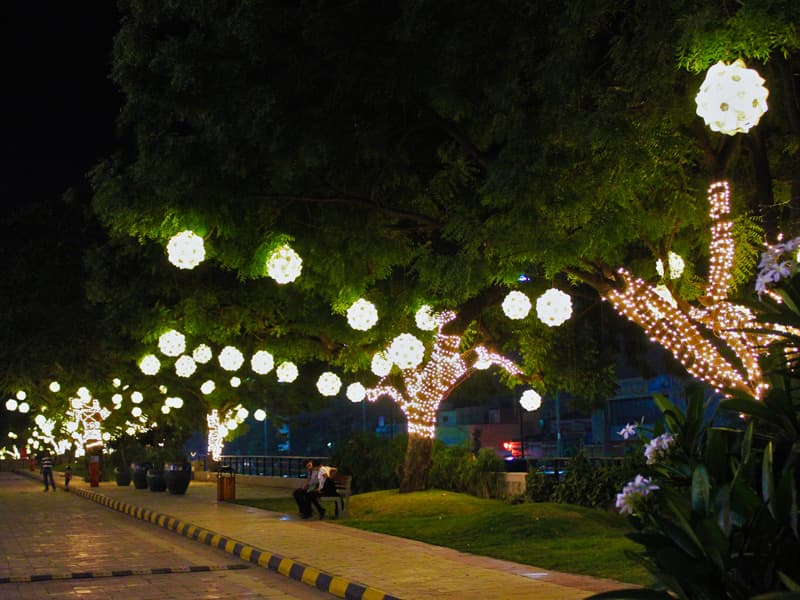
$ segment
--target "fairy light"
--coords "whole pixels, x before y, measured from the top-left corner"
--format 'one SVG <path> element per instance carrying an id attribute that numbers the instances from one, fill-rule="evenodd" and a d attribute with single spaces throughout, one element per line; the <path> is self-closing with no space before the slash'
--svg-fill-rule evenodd
<path id="1" fill-rule="evenodd" d="M 276 372 L 277 380 L 282 383 L 291 383 L 295 381 L 299 374 L 298 367 L 293 362 L 287 361 L 282 363 L 277 367 Z"/>
<path id="2" fill-rule="evenodd" d="M 514 290 L 508 293 L 504 299 L 501 306 L 504 313 L 509 319 L 516 320 L 524 319 L 529 313 L 532 307 L 531 302 L 527 295 L 522 292 Z"/>
<path id="3" fill-rule="evenodd" d="M 185 230 L 173 236 L 169 241 L 166 248 L 169 262 L 181 269 L 193 269 L 205 259 L 204 239 L 190 230 Z"/>
<path id="4" fill-rule="evenodd" d="M 270 256 L 266 263 L 267 274 L 279 284 L 284 284 L 292 282 L 300 276 L 302 269 L 302 260 L 298 254 L 288 245 L 283 245 L 275 250 Z"/>
<path id="5" fill-rule="evenodd" d="M 228 371 L 235 371 L 239 369 L 244 362 L 244 357 L 241 351 L 233 346 L 226 346 L 219 352 L 218 359 L 219 363 L 222 368 Z"/>
<path id="6" fill-rule="evenodd" d="M 222 452 L 223 442 L 223 437 L 220 430 L 221 426 L 218 410 L 214 409 L 207 415 L 208 437 L 208 450 L 213 461 L 219 461 Z"/>
<path id="7" fill-rule="evenodd" d="M 261 375 L 264 375 L 270 372 L 274 366 L 274 358 L 272 354 L 265 350 L 258 350 L 251 358 L 251 367 L 254 372 Z"/>
<path id="8" fill-rule="evenodd" d="M 739 59 L 730 64 L 719 61 L 708 70 L 706 77 L 696 97 L 697 112 L 712 130 L 729 135 L 746 132 L 758 123 L 761 117 L 767 110 L 768 89 L 764 85 L 764 80 L 754 69 L 747 69 L 743 60 Z"/>
<path id="9" fill-rule="evenodd" d="M 358 298 L 347 310 L 347 320 L 349 325 L 354 329 L 361 331 L 366 331 L 373 327 L 378 322 L 378 313 L 375 305 L 371 302 L 363 298 Z"/>
<path id="10" fill-rule="evenodd" d="M 174 357 L 180 356 L 185 351 L 186 345 L 185 335 L 175 330 L 169 330 L 161 335 L 159 338 L 158 345 L 159 349 L 165 356 Z"/>

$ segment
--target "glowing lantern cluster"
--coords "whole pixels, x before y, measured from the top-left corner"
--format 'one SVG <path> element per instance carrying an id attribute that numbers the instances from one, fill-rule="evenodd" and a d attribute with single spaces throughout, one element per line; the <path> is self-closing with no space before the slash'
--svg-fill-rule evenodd
<path id="1" fill-rule="evenodd" d="M 253 354 L 251 358 L 251 367 L 254 372 L 261 375 L 264 375 L 270 372 L 274 366 L 274 358 L 272 354 L 265 350 L 260 350 Z"/>
<path id="2" fill-rule="evenodd" d="M 280 284 L 284 284 L 292 282 L 300 276 L 302 269 L 302 260 L 298 254 L 288 245 L 283 245 L 275 250 L 266 261 L 266 267 L 268 275 Z"/>
<path id="3" fill-rule="evenodd" d="M 536 304 L 537 314 L 538 318 L 545 324 L 552 327 L 561 325 L 571 317 L 572 313 L 572 304 L 570 296 L 555 288 L 551 288 L 539 297 Z"/>
<path id="4" fill-rule="evenodd" d="M 402 370 L 412 369 L 418 366 L 424 358 L 425 348 L 424 344 L 417 338 L 411 334 L 403 333 L 394 338 L 386 352 L 388 358 Z"/>
<path id="5" fill-rule="evenodd" d="M 197 365 L 193 358 L 187 355 L 182 355 L 175 361 L 175 371 L 178 376 L 186 378 L 190 377 L 197 370 Z"/>
<path id="6" fill-rule="evenodd" d="M 534 411 L 541 407 L 542 399 L 539 393 L 532 389 L 527 389 L 522 395 L 520 399 L 520 405 L 528 412 Z"/>
<path id="7" fill-rule="evenodd" d="M 277 367 L 276 372 L 277 380 L 282 383 L 290 383 L 296 380 L 299 374 L 298 367 L 292 362 L 287 361 L 282 363 Z"/>
<path id="8" fill-rule="evenodd" d="M 342 383 L 340 378 L 335 373 L 329 372 L 325 372 L 320 375 L 316 384 L 318 391 L 324 396 L 334 396 L 339 393 Z"/>
<path id="9" fill-rule="evenodd" d="M 173 236 L 169 241 L 167 245 L 167 249 L 168 259 L 170 263 L 182 269 L 193 269 L 205 259 L 204 239 L 188 229 Z"/>
<path id="10" fill-rule="evenodd" d="M 696 97 L 697 113 L 713 131 L 729 135 L 746 132 L 758 123 L 761 117 L 767 110 L 768 89 L 764 87 L 764 81 L 755 70 L 746 68 L 745 63 L 740 59 L 730 64 L 721 61 L 712 66 L 708 71 L 705 79 Z"/>
<path id="11" fill-rule="evenodd" d="M 244 362 L 244 357 L 241 351 L 233 346 L 226 346 L 219 352 L 218 359 L 219 363 L 222 368 L 228 371 L 235 371 L 239 369 Z"/>
<path id="12" fill-rule="evenodd" d="M 347 309 L 347 316 L 348 324 L 354 329 L 361 331 L 366 331 L 373 327 L 378 322 L 378 313 L 374 304 L 363 298 L 359 298 Z"/>
<path id="13" fill-rule="evenodd" d="M 532 307 L 531 302 L 527 295 L 519 291 L 512 291 L 507 294 L 502 303 L 502 309 L 504 313 L 509 319 L 518 320 L 524 319 L 529 313 Z"/>
<path id="14" fill-rule="evenodd" d="M 161 364 L 159 359 L 153 354 L 148 354 L 141 359 L 139 363 L 139 367 L 143 374 L 151 376 L 157 374 L 160 369 Z"/>
<path id="15" fill-rule="evenodd" d="M 174 357 L 180 356 L 185 351 L 186 345 L 185 336 L 176 330 L 169 330 L 161 335 L 159 338 L 158 345 L 159 349 L 165 356 Z"/>

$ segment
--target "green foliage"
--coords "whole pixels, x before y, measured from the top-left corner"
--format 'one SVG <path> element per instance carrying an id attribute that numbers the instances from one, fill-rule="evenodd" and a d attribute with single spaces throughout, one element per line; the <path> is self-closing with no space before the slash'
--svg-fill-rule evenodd
<path id="1" fill-rule="evenodd" d="M 354 493 L 362 493 L 375 490 L 392 489 L 399 487 L 399 470 L 403 463 L 403 458 L 407 443 L 407 436 L 398 436 L 391 438 L 382 438 L 370 433 L 357 432 L 335 450 L 331 458 L 333 464 L 339 468 L 341 472 L 352 476 L 351 486 Z"/>
<path id="2" fill-rule="evenodd" d="M 468 446 L 448 446 L 438 443 L 435 448 L 429 481 L 431 487 L 465 493 L 484 498 L 500 498 L 505 495 L 503 474 L 505 467 L 503 462 L 494 451 L 486 448 L 480 449 L 475 456 Z"/>
<path id="3" fill-rule="evenodd" d="M 558 478 L 553 474 L 548 474 L 540 473 L 534 470 L 529 470 L 526 479 L 526 485 L 525 496 L 528 501 L 533 502 L 551 502 L 555 489 L 558 484 Z"/>

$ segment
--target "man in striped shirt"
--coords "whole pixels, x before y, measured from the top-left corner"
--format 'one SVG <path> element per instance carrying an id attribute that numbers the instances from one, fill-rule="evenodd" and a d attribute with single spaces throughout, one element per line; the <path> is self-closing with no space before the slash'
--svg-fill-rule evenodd
<path id="1" fill-rule="evenodd" d="M 41 467 L 41 472 L 45 486 L 45 492 L 49 491 L 49 486 L 52 486 L 52 489 L 55 493 L 56 489 L 53 473 L 53 459 L 49 454 L 45 454 L 41 459 L 40 465 Z"/>

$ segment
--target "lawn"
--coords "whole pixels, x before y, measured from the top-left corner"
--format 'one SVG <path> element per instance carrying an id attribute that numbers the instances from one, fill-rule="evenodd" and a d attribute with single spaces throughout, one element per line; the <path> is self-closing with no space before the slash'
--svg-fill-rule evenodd
<path id="1" fill-rule="evenodd" d="M 626 549 L 635 551 L 641 548 L 624 536 L 632 530 L 624 518 L 608 512 L 571 505 L 548 503 L 531 503 L 512 505 L 501 501 L 480 499 L 469 495 L 433 490 L 409 494 L 400 494 L 394 490 L 355 495 L 351 499 L 349 518 L 336 522 L 346 526 L 408 538 L 476 554 L 509 560 L 542 568 L 615 579 L 624 582 L 647 585 L 652 581 L 645 569 L 625 555 Z M 292 498 L 277 499 L 241 499 L 238 503 L 289 514 L 298 512 Z"/>

